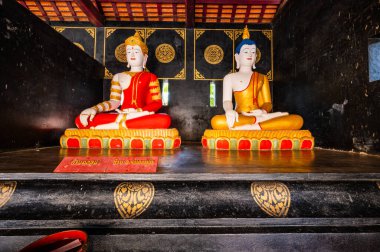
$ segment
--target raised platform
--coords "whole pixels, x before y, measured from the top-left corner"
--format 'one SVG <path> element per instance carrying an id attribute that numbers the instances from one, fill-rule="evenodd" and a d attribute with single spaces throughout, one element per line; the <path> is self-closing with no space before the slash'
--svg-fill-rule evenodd
<path id="1" fill-rule="evenodd" d="M 311 150 L 314 146 L 314 139 L 312 136 L 310 131 L 306 130 L 275 130 L 271 131 L 259 130 L 218 130 L 206 129 L 202 138 L 202 144 L 204 148 L 222 150 L 264 150 L 268 151 L 279 150 Z"/>
<path id="2" fill-rule="evenodd" d="M 225 151 L 205 149 L 198 145 L 184 145 L 177 150 L 72 149 L 48 148 L 0 153 L 1 186 L 0 209 L 0 251 L 16 251 L 26 244 L 46 234 L 69 229 L 84 229 L 89 235 L 91 251 L 119 250 L 128 245 L 132 250 L 157 251 L 158 240 L 175 251 L 191 250 L 232 251 L 230 250 L 251 251 L 253 246 L 259 250 L 285 248 L 309 249 L 312 245 L 317 250 L 352 250 L 365 249 L 372 250 L 380 245 L 380 157 L 328 150 L 286 151 Z M 158 174 L 62 174 L 52 173 L 61 160 L 68 156 L 159 156 Z M 136 202 L 128 200 L 127 195 L 139 195 Z M 336 246 L 343 241 L 351 241 L 346 245 Z"/>
<path id="3" fill-rule="evenodd" d="M 173 129 L 131 129 L 109 130 L 79 129 L 69 129 L 65 130 L 64 134 L 60 139 L 60 144 L 62 148 L 67 148 L 104 149 L 178 149 L 181 145 L 181 139 L 177 129 L 171 128 Z"/>

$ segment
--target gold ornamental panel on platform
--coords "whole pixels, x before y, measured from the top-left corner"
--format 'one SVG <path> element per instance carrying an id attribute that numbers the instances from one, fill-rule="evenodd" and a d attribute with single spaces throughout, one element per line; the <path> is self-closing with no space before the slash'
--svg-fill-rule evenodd
<path id="1" fill-rule="evenodd" d="M 251 185 L 251 193 L 254 200 L 260 208 L 270 216 L 275 217 L 286 217 L 291 203 L 291 197 L 290 192 L 288 188 L 285 184 L 278 182 L 253 182 Z"/>
<path id="2" fill-rule="evenodd" d="M 0 208 L 4 206 L 11 198 L 16 188 L 17 184 L 17 182 L 15 181 L 0 181 Z"/>
<path id="3" fill-rule="evenodd" d="M 135 218 L 142 214 L 150 205 L 154 197 L 155 191 L 154 185 L 149 182 L 123 182 L 117 186 L 114 192 L 114 202 L 117 209 L 121 217 L 125 219 L 130 219 Z"/>
<path id="4" fill-rule="evenodd" d="M 92 27 L 75 27 L 57 26 L 53 26 L 53 28 L 67 39 L 71 41 L 72 43 L 92 57 L 95 58 L 96 54 L 96 28 Z"/>

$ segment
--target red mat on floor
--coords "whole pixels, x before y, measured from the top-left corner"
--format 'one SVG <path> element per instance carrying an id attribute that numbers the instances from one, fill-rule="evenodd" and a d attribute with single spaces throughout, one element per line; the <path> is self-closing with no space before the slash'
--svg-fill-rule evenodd
<path id="1" fill-rule="evenodd" d="M 153 173 L 157 172 L 158 161 L 158 157 L 154 156 L 152 157 L 65 157 L 53 172 L 57 173 Z"/>

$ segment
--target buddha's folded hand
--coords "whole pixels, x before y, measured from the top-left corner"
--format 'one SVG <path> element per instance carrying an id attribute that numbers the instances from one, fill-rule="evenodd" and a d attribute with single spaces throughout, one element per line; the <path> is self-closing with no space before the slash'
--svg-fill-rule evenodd
<path id="1" fill-rule="evenodd" d="M 245 116 L 261 116 L 267 114 L 267 112 L 265 110 L 261 109 L 257 109 L 247 112 L 243 112 L 241 113 Z"/>
<path id="2" fill-rule="evenodd" d="M 96 111 L 94 108 L 88 108 L 81 112 L 80 117 L 80 121 L 85 128 L 88 124 L 88 121 L 92 121 L 97 112 Z"/>
<path id="3" fill-rule="evenodd" d="M 226 118 L 227 124 L 229 128 L 233 128 L 235 121 L 237 122 L 239 121 L 239 117 L 238 113 L 234 110 L 227 110 L 225 116 L 226 114 Z"/>

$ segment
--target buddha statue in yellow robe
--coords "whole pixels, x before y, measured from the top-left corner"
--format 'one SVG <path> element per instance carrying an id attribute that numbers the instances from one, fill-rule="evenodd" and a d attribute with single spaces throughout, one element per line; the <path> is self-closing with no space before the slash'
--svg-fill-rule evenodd
<path id="1" fill-rule="evenodd" d="M 301 116 L 297 115 L 290 115 L 285 112 L 281 112 L 271 113 L 272 109 L 272 103 L 269 83 L 267 76 L 254 71 L 256 59 L 256 45 L 254 41 L 249 39 L 249 32 L 246 26 L 243 35 L 243 41 L 237 46 L 235 56 L 237 72 L 226 75 L 223 81 L 223 107 L 225 111 L 225 115 L 217 115 L 212 118 L 211 123 L 212 128 L 218 130 L 223 130 L 227 129 L 236 130 L 298 130 L 302 128 L 303 120 Z M 232 95 L 234 96 L 235 102 L 235 109 L 233 108 Z"/>

